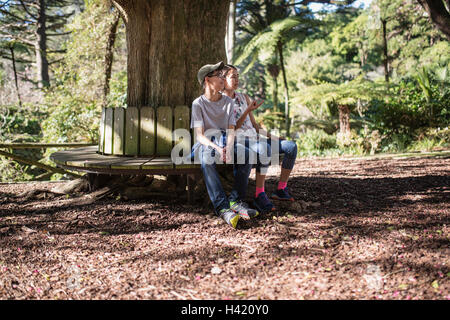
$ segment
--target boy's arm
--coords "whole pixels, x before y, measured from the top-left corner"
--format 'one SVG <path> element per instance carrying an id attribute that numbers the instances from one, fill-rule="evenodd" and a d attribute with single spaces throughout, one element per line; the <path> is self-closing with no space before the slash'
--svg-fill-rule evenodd
<path id="1" fill-rule="evenodd" d="M 227 147 L 223 148 L 214 143 L 204 135 L 204 128 L 202 127 L 195 127 L 195 133 L 197 140 L 197 142 L 201 143 L 202 145 L 209 146 L 213 148 L 218 152 L 219 152 L 220 156 L 223 161 L 228 162 L 227 158 L 225 157 L 227 156 L 226 152 L 226 148 Z M 233 139 L 234 141 L 234 136 Z"/>
<path id="2" fill-rule="evenodd" d="M 228 150 L 232 150 L 230 149 L 234 148 L 235 132 L 235 126 L 231 125 L 229 125 L 227 132 L 227 141 L 225 149 L 225 156 L 224 161 L 227 163 L 231 162 L 231 154 L 233 153 L 226 151 Z"/>
<path id="3" fill-rule="evenodd" d="M 215 149 L 220 152 L 222 151 L 222 148 L 218 146 L 218 145 L 214 143 L 204 135 L 204 128 L 202 127 L 194 127 L 196 138 L 198 142 L 205 146 L 209 146 Z"/>

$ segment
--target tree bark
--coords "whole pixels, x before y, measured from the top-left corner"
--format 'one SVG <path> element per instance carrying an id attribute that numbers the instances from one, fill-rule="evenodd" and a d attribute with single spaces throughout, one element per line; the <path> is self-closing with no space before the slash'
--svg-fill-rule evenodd
<path id="1" fill-rule="evenodd" d="M 338 107 L 339 113 L 340 131 L 341 135 L 346 136 L 350 135 L 350 111 L 347 105 L 339 105 Z"/>
<path id="2" fill-rule="evenodd" d="M 107 101 L 110 89 L 110 83 L 111 73 L 113 61 L 113 54 L 114 46 L 116 38 L 118 25 L 120 20 L 120 15 L 116 11 L 114 19 L 109 29 L 108 38 L 105 56 L 105 75 L 103 91 L 103 97 L 102 106 L 105 107 L 107 106 Z"/>
<path id="3" fill-rule="evenodd" d="M 204 65 L 226 60 L 225 43 L 226 21 L 230 0 L 180 0 L 176 1 L 158 0 L 112 0 L 124 17 L 126 28 L 128 56 L 128 87 L 127 104 L 134 107 L 153 106 L 163 106 L 190 105 L 195 98 L 202 93 L 196 77 L 199 68 Z"/>
<path id="4" fill-rule="evenodd" d="M 47 46 L 46 23 L 46 4 L 45 0 L 39 0 L 38 6 L 39 4 L 38 14 L 36 36 L 35 50 L 36 54 L 37 79 L 39 88 L 48 87 L 50 82 L 49 75 L 49 66 L 47 58 Z"/>
<path id="5" fill-rule="evenodd" d="M 383 19 L 381 21 L 382 25 L 383 45 L 383 53 L 384 57 L 383 61 L 384 67 L 385 79 L 386 83 L 389 83 L 389 68 L 388 64 L 389 62 L 388 57 L 387 38 L 386 27 L 387 21 Z"/>
<path id="6" fill-rule="evenodd" d="M 287 79 L 284 65 L 283 48 L 283 43 L 280 41 L 278 41 L 277 46 L 278 51 L 280 58 L 280 64 L 283 78 L 284 88 L 285 110 L 285 119 L 286 133 L 286 137 L 290 137 L 290 123 L 291 119 L 290 118 L 289 101 L 289 97 Z"/>
<path id="7" fill-rule="evenodd" d="M 430 19 L 435 26 L 442 32 L 443 32 L 446 37 L 449 42 L 450 40 L 450 4 L 448 0 L 446 0 L 447 6 L 446 8 L 443 0 L 417 0 L 420 4 L 428 14 Z"/>
<path id="8" fill-rule="evenodd" d="M 10 47 L 11 56 L 13 69 L 15 84 L 17 95 L 19 103 L 19 105 L 22 109 L 22 102 L 19 90 L 18 82 L 18 78 L 17 74 L 15 57 L 14 50 L 14 46 L 13 43 Z"/>
<path id="9" fill-rule="evenodd" d="M 236 9 L 237 1 L 239 0 L 231 0 L 229 8 L 228 19 L 226 34 L 226 46 L 228 63 L 232 64 L 233 62 L 233 56 L 235 40 L 235 31 L 236 13 Z"/>
<path id="10" fill-rule="evenodd" d="M 273 105 L 273 111 L 277 112 L 278 110 L 278 83 L 277 79 L 279 74 L 279 68 L 277 64 L 269 64 L 268 66 L 268 70 L 269 72 L 272 77 L 274 86 L 273 87 L 272 95 Z"/>

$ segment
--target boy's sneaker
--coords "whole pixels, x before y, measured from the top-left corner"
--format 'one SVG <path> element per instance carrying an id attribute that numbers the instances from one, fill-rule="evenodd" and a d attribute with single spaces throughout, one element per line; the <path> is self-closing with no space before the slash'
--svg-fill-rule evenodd
<path id="1" fill-rule="evenodd" d="M 258 196 L 253 202 L 253 204 L 260 212 L 264 213 L 272 211 L 275 211 L 275 207 L 274 206 L 267 196 L 265 192 L 261 192 Z"/>
<path id="2" fill-rule="evenodd" d="M 237 213 L 230 209 L 223 209 L 219 211 L 219 214 L 222 219 L 233 228 L 236 229 L 238 221 L 239 221 L 240 217 Z"/>
<path id="3" fill-rule="evenodd" d="M 294 198 L 289 194 L 288 189 L 287 187 L 283 189 L 278 189 L 274 192 L 272 193 L 271 198 L 277 200 L 290 201 L 294 201 Z"/>
<path id="4" fill-rule="evenodd" d="M 259 211 L 249 208 L 248 204 L 242 201 L 237 201 L 235 202 L 230 202 L 230 209 L 237 213 L 238 215 L 247 220 L 255 217 L 259 215 Z"/>

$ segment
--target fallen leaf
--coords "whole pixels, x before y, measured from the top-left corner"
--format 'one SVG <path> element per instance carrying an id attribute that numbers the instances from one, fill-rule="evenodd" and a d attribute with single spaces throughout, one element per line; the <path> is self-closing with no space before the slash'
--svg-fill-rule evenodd
<path id="1" fill-rule="evenodd" d="M 433 281 L 431 285 L 433 288 L 438 289 L 439 288 L 439 284 L 437 280 Z"/>
<path id="2" fill-rule="evenodd" d="M 34 233 L 38 232 L 36 230 L 29 228 L 25 226 L 22 226 L 21 230 L 28 234 Z"/>

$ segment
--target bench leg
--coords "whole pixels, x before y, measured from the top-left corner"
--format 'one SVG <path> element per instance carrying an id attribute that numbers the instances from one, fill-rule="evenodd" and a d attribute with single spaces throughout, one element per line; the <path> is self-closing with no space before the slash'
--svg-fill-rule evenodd
<path id="1" fill-rule="evenodd" d="M 188 202 L 189 204 L 193 204 L 195 200 L 195 195 L 194 190 L 195 186 L 194 181 L 195 180 L 193 175 L 189 174 L 186 175 L 187 191 L 187 196 Z"/>

